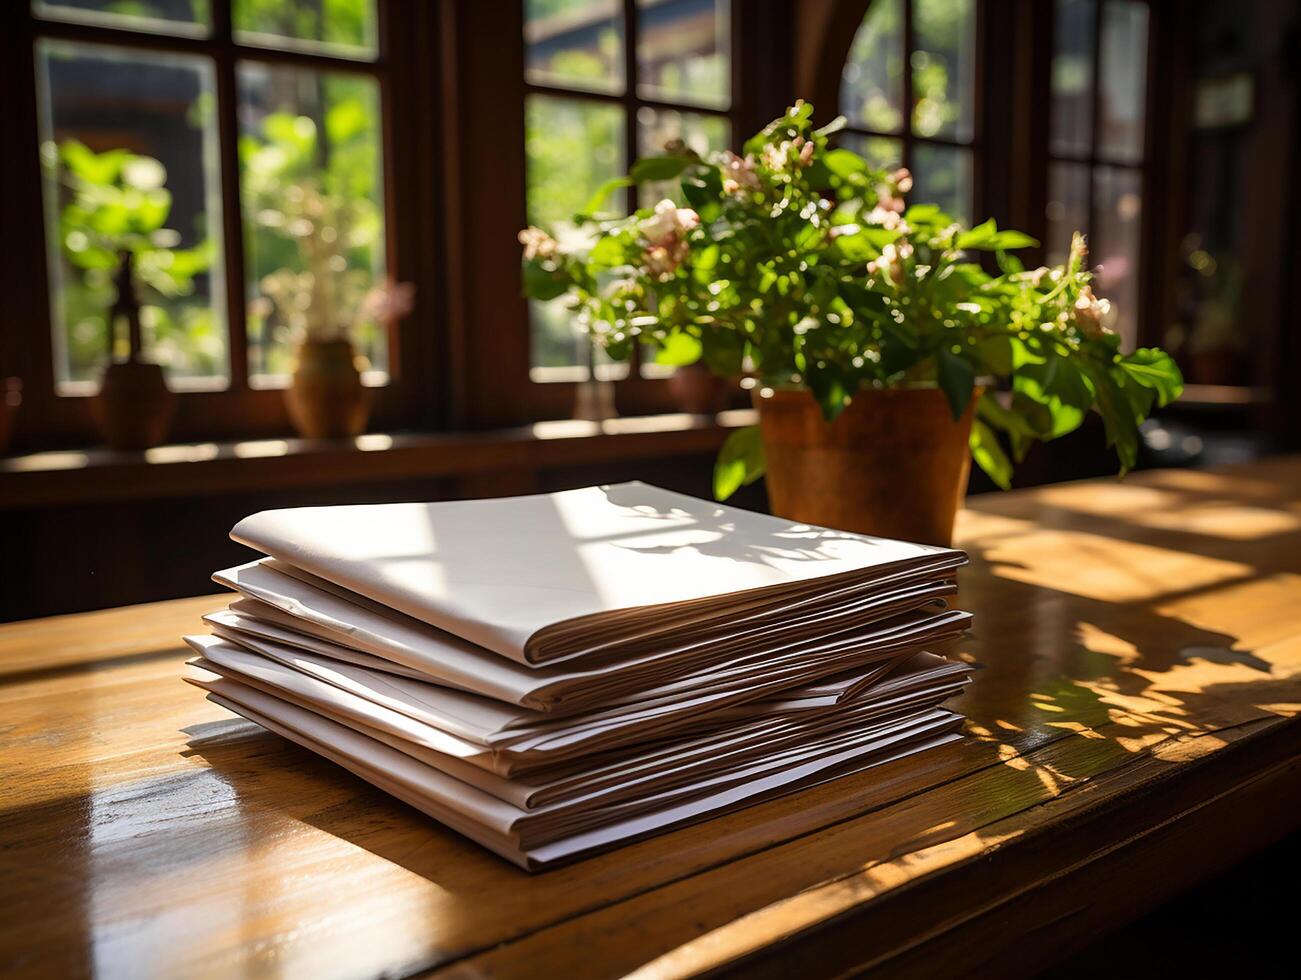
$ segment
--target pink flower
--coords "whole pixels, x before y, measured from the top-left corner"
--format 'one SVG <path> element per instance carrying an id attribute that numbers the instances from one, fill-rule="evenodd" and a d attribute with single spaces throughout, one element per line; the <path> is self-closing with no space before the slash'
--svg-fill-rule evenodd
<path id="1" fill-rule="evenodd" d="M 670 236 L 682 238 L 691 230 L 699 226 L 700 220 L 698 215 L 692 208 L 678 208 L 673 201 L 666 199 L 657 204 L 652 215 L 641 222 L 640 231 L 647 240 L 654 243 Z"/>
<path id="2" fill-rule="evenodd" d="M 908 229 L 908 225 L 904 221 L 900 212 L 901 209 L 889 208 L 878 205 L 868 215 L 868 223 L 883 227 L 889 230 L 899 230 L 905 233 Z"/>
<path id="3" fill-rule="evenodd" d="M 648 273 L 657 278 L 662 279 L 670 278 L 677 269 L 685 255 L 685 248 L 680 248 L 676 246 L 652 245 L 646 249 L 643 258 Z"/>
<path id="4" fill-rule="evenodd" d="M 722 155 L 721 161 L 723 173 L 723 191 L 728 194 L 736 194 L 742 191 L 754 191 L 760 189 L 760 181 L 755 171 L 755 160 L 749 155 L 743 158 L 729 150 Z"/>
<path id="5" fill-rule="evenodd" d="M 1111 305 L 1109 300 L 1095 297 L 1090 286 L 1086 285 L 1081 289 L 1074 306 L 1074 318 L 1075 324 L 1082 334 L 1089 339 L 1096 340 L 1112 332 L 1102 321 L 1110 314 Z"/>
<path id="6" fill-rule="evenodd" d="M 907 194 L 912 190 L 913 184 L 913 179 L 910 171 L 906 168 L 900 168 L 892 174 L 890 179 L 893 184 L 895 189 L 898 194 Z"/>
<path id="7" fill-rule="evenodd" d="M 897 244 L 893 243 L 885 245 L 880 256 L 868 263 L 867 271 L 870 276 L 884 275 L 896 285 L 901 285 L 906 277 L 905 261 L 913 255 L 913 248 L 910 242 L 905 241 Z"/>
<path id="8" fill-rule="evenodd" d="M 902 213 L 905 209 L 905 201 L 900 197 L 893 193 L 890 188 L 884 186 L 878 189 L 878 196 L 877 209 Z"/>
<path id="9" fill-rule="evenodd" d="M 688 253 L 687 235 L 700 224 L 699 216 L 693 209 L 680 208 L 672 201 L 666 199 L 657 204 L 652 215 L 641 222 L 640 230 L 647 243 L 643 256 L 647 271 L 658 278 L 667 278 L 675 272 Z"/>
<path id="10" fill-rule="evenodd" d="M 777 144 L 769 143 L 764 146 L 762 153 L 762 160 L 765 167 L 775 172 L 785 172 L 788 168 L 797 169 L 807 166 L 811 163 L 815 150 L 814 145 L 802 136 L 797 136 L 794 140 L 784 141 Z"/>
<path id="11" fill-rule="evenodd" d="M 524 247 L 524 260 L 529 261 L 539 258 L 551 258 L 558 254 L 559 250 L 558 242 L 543 230 L 534 226 L 530 226 L 518 233 L 517 239 Z"/>

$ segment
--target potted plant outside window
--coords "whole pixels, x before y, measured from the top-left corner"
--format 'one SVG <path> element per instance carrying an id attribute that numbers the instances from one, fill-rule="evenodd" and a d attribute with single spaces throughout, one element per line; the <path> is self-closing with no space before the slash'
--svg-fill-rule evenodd
<path id="1" fill-rule="evenodd" d="M 876 171 L 852 151 L 827 145 L 844 120 L 815 129 L 810 105 L 800 103 L 745 143 L 742 155 L 678 153 L 638 160 L 627 177 L 606 184 L 575 220 L 588 234 L 563 246 L 541 229 L 525 230 L 524 293 L 539 300 L 567 296 L 575 317 L 614 359 L 626 358 L 635 344 L 651 342 L 665 364 L 703 363 L 722 378 L 746 372 L 753 381 L 760 425 L 732 433 L 715 463 L 715 494 L 721 499 L 767 474 L 770 504 L 781 517 L 845 529 L 947 545 L 972 458 L 1002 487 L 1009 486 L 1013 468 L 1034 441 L 1058 438 L 1079 427 L 1090 410 L 1099 412 L 1123 473 L 1137 460 L 1138 425 L 1153 408 L 1177 398 L 1183 383 L 1171 357 L 1153 348 L 1125 353 L 1107 325 L 1109 304 L 1093 295 L 1084 239 L 1076 234 L 1068 260 L 1061 267 L 1027 270 L 1013 253 L 1038 243 L 1020 232 L 998 229 L 992 220 L 968 229 L 933 204 L 907 204 L 911 176 Z M 620 185 L 679 180 L 686 207 L 666 201 L 623 218 L 600 215 L 601 201 Z"/>
<path id="2" fill-rule="evenodd" d="M 66 335 L 70 347 L 85 343 L 84 336 L 107 357 L 98 394 L 90 406 L 106 443 L 116 449 L 139 450 L 157 445 L 166 439 L 176 398 L 168 388 L 162 365 L 146 356 L 148 347 L 166 362 L 199 369 L 212 362 L 212 353 L 188 340 L 199 319 L 210 314 L 182 301 L 194 293 L 197 278 L 210 269 L 212 249 L 206 238 L 191 248 L 180 248 L 181 234 L 166 226 L 173 206 L 163 165 L 155 159 L 118 148 L 96 153 L 76 139 L 44 147 L 44 163 L 57 174 L 65 196 L 57 229 L 61 253 L 71 272 L 60 285 L 65 320 L 77 326 Z"/>
<path id="3" fill-rule="evenodd" d="M 372 255 L 382 245 L 381 220 L 376 202 L 362 190 L 369 179 L 369 154 L 331 149 L 332 166 L 327 164 L 318 123 L 310 117 L 280 112 L 268 115 L 261 124 L 261 138 L 247 137 L 241 144 L 245 190 L 258 234 L 257 245 L 278 253 L 281 266 L 259 278 L 259 295 L 250 306 L 251 319 L 262 326 L 264 343 L 279 332 L 293 348 L 292 380 L 285 392 L 287 412 L 297 432 L 305 438 L 353 437 L 365 430 L 371 410 L 372 394 L 361 378 L 370 365 L 357 346 L 358 333 L 365 327 L 385 329 L 412 309 L 413 286 L 389 281 L 373 285 Z M 363 140 L 362 117 L 350 110 L 333 121 L 335 140 Z"/>

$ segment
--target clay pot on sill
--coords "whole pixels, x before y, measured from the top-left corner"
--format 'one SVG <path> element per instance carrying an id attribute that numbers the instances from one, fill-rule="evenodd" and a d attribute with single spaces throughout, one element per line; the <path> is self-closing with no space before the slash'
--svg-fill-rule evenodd
<path id="1" fill-rule="evenodd" d="M 684 412 L 695 414 L 716 414 L 726 408 L 730 389 L 729 382 L 715 375 L 700 361 L 676 369 L 667 379 L 669 390 L 677 406 Z"/>
<path id="2" fill-rule="evenodd" d="M 943 546 L 950 545 L 957 510 L 965 494 L 970 468 L 968 441 L 976 397 L 960 420 L 954 421 L 946 398 L 938 388 L 913 388 L 860 390 L 836 420 L 828 424 L 811 394 L 803 390 L 779 390 L 755 399 L 767 463 L 766 484 L 772 513 L 794 521 L 867 534 Z"/>
<path id="3" fill-rule="evenodd" d="M 21 395 L 22 387 L 20 379 L 12 377 L 5 379 L 0 379 L 0 455 L 4 455 L 12 439 L 15 423 L 15 419 L 22 400 Z"/>
<path id="4" fill-rule="evenodd" d="M 133 355 L 129 360 L 109 363 L 103 374 L 99 392 L 91 401 L 91 411 L 105 444 L 114 449 L 124 451 L 138 451 L 158 446 L 166 440 L 175 407 L 175 394 L 168 389 L 162 365 L 142 360 Z"/>
<path id="5" fill-rule="evenodd" d="M 372 403 L 372 392 L 362 384 L 361 373 L 366 366 L 365 360 L 357 354 L 349 340 L 305 340 L 298 348 L 296 365 L 291 384 L 285 391 L 286 407 L 294 428 L 304 438 L 343 438 L 357 436 L 366 430 Z"/>

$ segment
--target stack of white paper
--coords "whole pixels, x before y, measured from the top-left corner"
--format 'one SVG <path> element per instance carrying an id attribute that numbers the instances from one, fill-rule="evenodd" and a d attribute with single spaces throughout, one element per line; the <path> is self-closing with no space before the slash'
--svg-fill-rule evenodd
<path id="1" fill-rule="evenodd" d="M 259 513 L 237 524 L 231 536 L 268 557 L 213 576 L 238 594 L 227 609 L 206 618 L 211 634 L 185 638 L 198 654 L 187 679 L 208 691 L 210 699 L 326 757 L 527 869 L 534 870 L 892 760 L 954 739 L 962 718 L 940 705 L 969 682 L 968 666 L 925 652 L 963 633 L 971 616 L 946 606 L 963 553 L 801 525 L 632 483 L 518 498 L 414 504 L 306 508 Z"/>

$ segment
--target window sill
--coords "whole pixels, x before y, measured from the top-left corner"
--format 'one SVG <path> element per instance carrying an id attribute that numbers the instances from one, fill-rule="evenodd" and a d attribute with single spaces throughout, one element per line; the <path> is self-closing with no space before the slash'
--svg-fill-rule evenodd
<path id="1" fill-rule="evenodd" d="M 754 410 L 740 409 L 709 416 L 678 414 L 618 418 L 600 422 L 577 420 L 546 421 L 515 428 L 480 432 L 367 434 L 346 441 L 275 439 L 166 445 L 142 452 L 121 452 L 105 449 L 47 452 L 0 459 L 0 510 L 31 509 L 109 501 L 210 495 L 301 487 L 469 475 L 501 471 L 536 470 L 614 460 L 662 457 L 715 451 L 732 429 L 755 423 Z"/>

